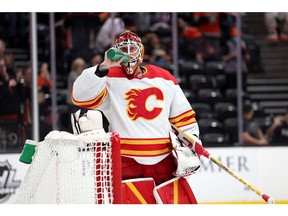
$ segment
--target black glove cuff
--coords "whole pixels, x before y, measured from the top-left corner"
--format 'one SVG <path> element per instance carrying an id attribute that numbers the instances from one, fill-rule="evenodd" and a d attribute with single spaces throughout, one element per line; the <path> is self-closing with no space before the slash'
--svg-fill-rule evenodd
<path id="1" fill-rule="evenodd" d="M 193 135 L 199 139 L 199 138 L 200 137 L 195 134 L 193 134 Z"/>
<path id="2" fill-rule="evenodd" d="M 106 76 L 108 74 L 109 70 L 110 69 L 108 69 L 101 71 L 100 69 L 100 65 L 101 64 L 97 65 L 96 69 L 95 74 L 96 75 L 99 77 L 101 77 L 101 78 Z"/>

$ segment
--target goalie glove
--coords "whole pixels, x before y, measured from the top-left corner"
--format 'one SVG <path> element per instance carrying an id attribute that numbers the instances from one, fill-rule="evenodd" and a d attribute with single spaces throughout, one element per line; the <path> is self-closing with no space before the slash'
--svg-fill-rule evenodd
<path id="1" fill-rule="evenodd" d="M 173 174 L 177 177 L 186 176 L 195 173 L 200 167 L 200 161 L 198 157 L 193 150 L 192 150 L 187 146 L 183 146 L 177 136 L 172 132 L 170 132 L 170 138 L 173 148 L 172 153 L 175 159 L 177 165 L 177 169 L 176 170 Z"/>
<path id="2" fill-rule="evenodd" d="M 99 110 L 92 110 L 80 109 L 76 112 L 71 114 L 71 121 L 73 133 L 74 134 L 76 135 L 81 133 L 90 131 L 95 130 L 102 130 L 106 132 L 108 132 L 109 122 L 108 120 L 103 113 Z"/>

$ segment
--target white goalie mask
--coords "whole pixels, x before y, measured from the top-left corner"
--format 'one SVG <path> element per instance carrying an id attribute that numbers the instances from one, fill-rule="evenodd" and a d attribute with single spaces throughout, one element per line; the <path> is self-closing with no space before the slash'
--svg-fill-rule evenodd
<path id="1" fill-rule="evenodd" d="M 144 54 L 144 47 L 142 43 L 140 38 L 134 33 L 128 30 L 127 30 L 119 36 L 119 37 L 116 41 L 114 47 L 122 52 L 127 53 L 130 57 L 128 62 L 126 63 L 121 63 L 121 65 L 125 72 L 128 76 L 134 75 L 135 72 L 138 66 L 142 63 Z"/>

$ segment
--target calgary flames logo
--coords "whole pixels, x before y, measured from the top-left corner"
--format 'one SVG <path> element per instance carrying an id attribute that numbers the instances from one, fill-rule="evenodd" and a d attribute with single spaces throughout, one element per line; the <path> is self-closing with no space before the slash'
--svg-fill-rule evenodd
<path id="1" fill-rule="evenodd" d="M 126 94 L 126 98 L 124 98 L 128 101 L 127 106 L 127 115 L 128 115 L 130 119 L 135 120 L 142 117 L 142 118 L 150 120 L 156 118 L 161 112 L 163 108 L 153 105 L 153 102 L 162 101 L 164 97 L 162 91 L 159 89 L 155 87 L 150 87 L 152 88 L 142 89 L 133 89 L 129 90 Z M 155 101 L 154 99 L 153 101 L 152 96 L 156 97 Z M 150 102 L 148 105 L 148 99 L 150 98 L 149 102 Z"/>

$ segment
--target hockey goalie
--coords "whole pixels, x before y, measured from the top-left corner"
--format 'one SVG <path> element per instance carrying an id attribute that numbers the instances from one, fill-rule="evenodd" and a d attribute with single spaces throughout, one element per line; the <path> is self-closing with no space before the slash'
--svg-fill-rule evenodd
<path id="1" fill-rule="evenodd" d="M 179 193 L 194 192 L 191 190 L 179 190 L 185 183 L 185 175 L 191 174 L 196 171 L 200 165 L 198 156 L 184 146 L 172 145 L 175 139 L 170 133 L 172 124 L 180 128 L 188 134 L 195 137 L 199 137 L 199 130 L 194 111 L 175 78 L 169 71 L 154 65 L 142 65 L 144 57 L 144 46 L 139 36 L 133 32 L 126 30 L 116 40 L 112 48 L 124 53 L 130 57 L 127 62 L 123 57 L 115 60 L 109 59 L 106 50 L 103 62 L 97 65 L 84 69 L 74 82 L 72 92 L 72 100 L 75 105 L 84 108 L 101 110 L 110 123 L 109 130 L 120 134 L 121 149 L 122 179 L 125 184 L 123 197 L 127 197 L 123 203 L 188 203 L 175 196 L 182 197 L 187 196 Z M 196 198 L 189 202 L 196 203 Z M 148 181 L 150 186 L 144 187 Z M 145 200 L 146 196 L 150 197 L 150 200 Z M 136 186 L 135 179 L 139 179 Z M 170 180 L 175 182 L 169 185 Z M 170 197 L 164 200 L 163 196 Z M 173 191 L 179 191 L 175 195 Z M 152 195 L 153 191 L 157 196 Z M 147 190 L 142 193 L 142 189 Z"/>
<path id="2" fill-rule="evenodd" d="M 84 69 L 73 84 L 72 95 L 72 100 L 75 105 L 84 108 L 101 110 L 110 123 L 109 130 L 120 134 L 121 150 L 122 178 L 124 182 L 133 179 L 133 182 L 127 182 L 126 193 L 127 200 L 123 202 L 129 203 L 132 196 L 140 195 L 139 188 L 144 188 L 139 180 L 140 187 L 136 187 L 134 183 L 135 179 L 152 178 L 156 187 L 166 187 L 162 184 L 172 179 L 178 178 L 185 179 L 180 176 L 197 171 L 197 166 L 200 166 L 197 155 L 182 149 L 186 147 L 173 146 L 171 140 L 175 139 L 170 136 L 171 128 L 171 123 L 180 128 L 191 136 L 199 137 L 199 130 L 197 122 L 195 118 L 195 113 L 177 81 L 169 71 L 154 65 L 148 65 L 142 66 L 144 55 L 144 47 L 140 38 L 133 32 L 126 30 L 116 39 L 115 44 L 112 48 L 124 53 L 129 56 L 128 62 L 122 62 L 124 58 L 113 60 L 109 59 L 106 51 L 104 61 L 97 65 Z M 187 155 L 196 165 L 185 164 Z M 142 195 L 136 199 L 140 203 L 144 202 Z M 173 199 L 168 201 L 168 203 L 174 203 Z M 151 191 L 147 192 L 151 197 Z"/>

